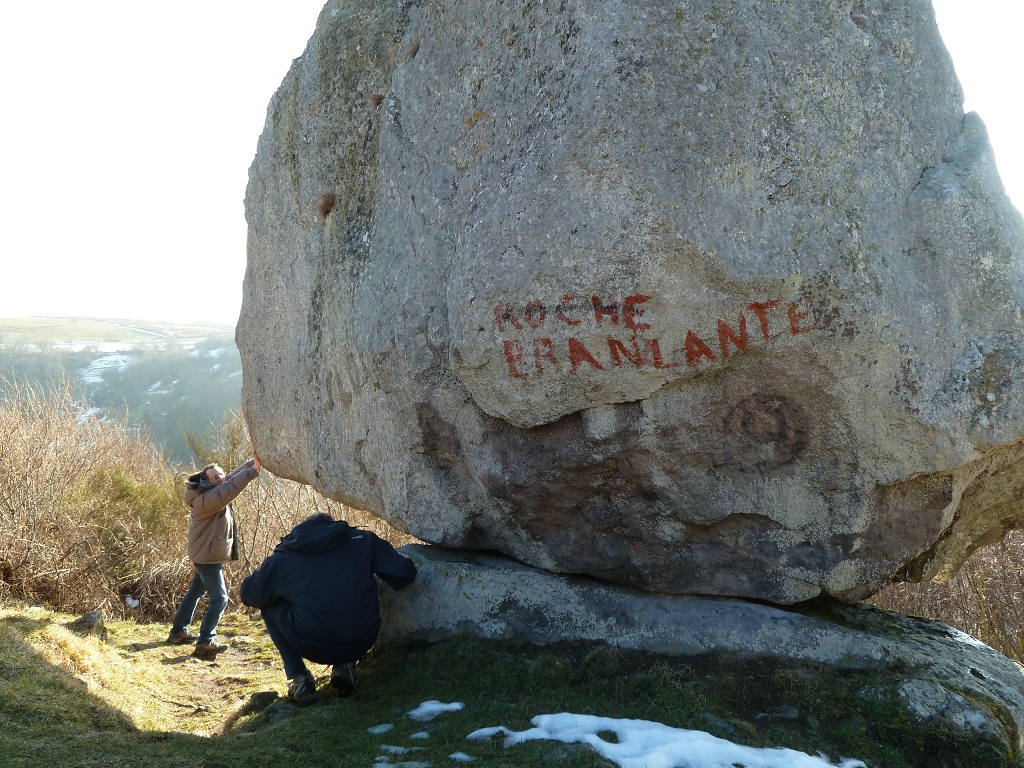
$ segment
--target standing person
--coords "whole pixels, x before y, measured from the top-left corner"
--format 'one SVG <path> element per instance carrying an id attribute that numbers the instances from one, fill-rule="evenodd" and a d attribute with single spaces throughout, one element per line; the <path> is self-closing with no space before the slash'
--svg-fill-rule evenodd
<path id="1" fill-rule="evenodd" d="M 260 475 L 261 462 L 255 452 L 252 458 L 226 476 L 220 466 L 212 464 L 187 478 L 185 500 L 191 510 L 188 538 L 188 555 L 195 568 L 195 575 L 174 616 L 168 642 L 176 644 L 196 643 L 193 656 L 208 659 L 213 658 L 229 646 L 215 642 L 217 627 L 228 601 L 227 587 L 223 576 L 223 563 L 238 559 L 238 542 L 235 522 L 230 504 L 251 481 Z M 200 598 L 209 593 L 209 602 L 197 636 L 188 631 Z"/>
<path id="2" fill-rule="evenodd" d="M 260 609 L 269 635 L 280 653 L 289 683 L 288 697 L 301 706 L 315 700 L 315 682 L 303 660 L 334 665 L 330 684 L 343 696 L 359 690 L 354 675 L 354 663 L 375 644 L 381 622 L 376 575 L 395 590 L 414 582 L 417 569 L 412 561 L 396 552 L 394 548 L 371 532 L 353 527 L 326 514 L 317 514 L 301 522 L 286 535 L 260 567 L 242 582 L 240 594 L 243 604 Z"/>

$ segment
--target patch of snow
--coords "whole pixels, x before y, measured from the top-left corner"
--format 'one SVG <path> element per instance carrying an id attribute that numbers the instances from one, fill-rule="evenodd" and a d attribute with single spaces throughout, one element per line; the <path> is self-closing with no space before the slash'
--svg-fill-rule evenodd
<path id="1" fill-rule="evenodd" d="M 368 728 L 367 731 L 372 734 L 377 735 L 385 733 L 391 730 L 395 726 L 390 723 L 386 723 Z"/>
<path id="2" fill-rule="evenodd" d="M 422 751 L 423 747 L 407 747 L 392 745 L 381 745 L 380 749 L 390 754 L 394 754 L 398 755 L 405 754 L 412 751 Z"/>
<path id="3" fill-rule="evenodd" d="M 129 351 L 140 345 L 136 343 L 124 341 L 112 342 L 90 341 L 64 341 L 60 342 L 55 342 L 54 346 L 60 349 L 65 349 L 76 353 L 84 350 L 89 349 L 104 353 L 122 352 Z"/>
<path id="4" fill-rule="evenodd" d="M 92 384 L 97 383 L 102 380 L 104 373 L 108 370 L 115 368 L 120 371 L 127 367 L 130 363 L 130 356 L 120 353 L 112 353 L 96 359 L 88 366 L 82 369 L 79 373 L 80 380 L 86 383 Z"/>
<path id="5" fill-rule="evenodd" d="M 414 739 L 425 739 L 429 738 L 429 733 L 425 731 L 420 731 L 416 733 L 411 734 L 409 738 Z"/>
<path id="6" fill-rule="evenodd" d="M 220 357 L 233 353 L 233 348 L 229 347 L 222 347 L 215 349 L 202 351 L 193 349 L 192 353 L 195 357 L 201 355 L 205 357 Z"/>
<path id="7" fill-rule="evenodd" d="M 610 718 L 563 713 L 536 716 L 531 721 L 535 727 L 521 732 L 514 732 L 502 726 L 478 729 L 467 736 L 468 740 L 487 740 L 498 734 L 505 734 L 505 748 L 530 740 L 544 739 L 563 742 L 588 744 L 602 756 L 623 768 L 701 768 L 740 765 L 752 768 L 866 768 L 865 762 L 847 758 L 835 765 L 824 756 L 815 756 L 785 748 L 754 748 L 735 744 L 704 732 L 680 729 L 649 721 Z M 607 741 L 598 734 L 614 734 L 617 741 Z"/>
<path id="8" fill-rule="evenodd" d="M 449 758 L 457 762 L 472 762 L 477 758 L 462 752 L 456 752 L 448 756 Z"/>
<path id="9" fill-rule="evenodd" d="M 411 718 L 418 721 L 428 721 L 443 713 L 462 710 L 465 704 L 456 702 L 446 704 L 436 700 L 431 700 L 422 703 L 417 707 L 406 714 Z"/>

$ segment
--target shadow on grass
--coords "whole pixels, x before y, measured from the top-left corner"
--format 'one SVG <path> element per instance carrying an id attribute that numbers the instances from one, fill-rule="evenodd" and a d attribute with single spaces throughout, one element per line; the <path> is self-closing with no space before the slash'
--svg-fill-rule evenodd
<path id="1" fill-rule="evenodd" d="M 189 649 L 181 654 L 165 658 L 161 660 L 161 664 L 172 666 L 184 663 L 195 658 L 191 649 Z M 155 644 L 154 647 L 158 647 L 163 644 Z"/>
<path id="2" fill-rule="evenodd" d="M 139 653 L 148 650 L 158 649 L 168 644 L 164 641 L 154 641 L 146 643 L 133 643 L 123 647 L 126 652 Z"/>
<path id="3" fill-rule="evenodd" d="M 40 617 L 6 616 L 0 619 L 0 761 L 5 768 L 51 768 L 55 766 L 73 766 L 80 768 L 119 766 L 144 766 L 158 768 L 186 765 L 202 765 L 208 768 L 242 768 L 253 764 L 250 755 L 231 755 L 238 747 L 227 740 L 187 734 L 138 730 L 129 716 L 90 692 L 88 684 L 61 667 L 48 662 L 27 639 L 52 625 L 73 629 L 76 622 L 63 622 L 48 614 Z"/>

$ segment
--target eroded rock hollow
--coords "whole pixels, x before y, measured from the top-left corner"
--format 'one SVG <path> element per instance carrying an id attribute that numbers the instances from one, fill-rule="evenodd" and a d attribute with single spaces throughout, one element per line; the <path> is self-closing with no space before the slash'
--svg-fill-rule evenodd
<path id="1" fill-rule="evenodd" d="M 786 605 L 823 594 L 861 598 L 893 579 L 945 578 L 974 550 L 1022 523 L 1024 392 L 1018 384 L 1023 366 L 1024 224 L 1002 190 L 983 122 L 962 110 L 962 95 L 927 1 L 607 0 L 544 2 L 333 0 L 325 6 L 314 35 L 272 101 L 247 188 L 248 263 L 237 339 L 244 366 L 243 400 L 255 445 L 269 468 L 382 518 L 428 542 L 503 552 L 532 565 L 662 591 L 757 598 Z"/>

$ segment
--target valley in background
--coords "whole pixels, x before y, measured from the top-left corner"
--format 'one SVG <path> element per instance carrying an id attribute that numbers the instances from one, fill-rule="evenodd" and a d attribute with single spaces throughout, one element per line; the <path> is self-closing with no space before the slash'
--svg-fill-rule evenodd
<path id="1" fill-rule="evenodd" d="M 114 414 L 127 414 L 131 423 L 146 431 L 165 449 L 168 459 L 180 466 L 191 466 L 197 460 L 183 437 L 190 433 L 200 437 L 215 434 L 227 415 L 240 409 L 242 374 L 240 356 L 234 342 L 233 327 L 208 324 L 180 324 L 114 319 L 70 317 L 30 317 L 26 318 L 0 318 L 0 376 L 11 382 L 24 382 L 47 389 L 66 379 L 74 383 L 86 407 Z"/>

